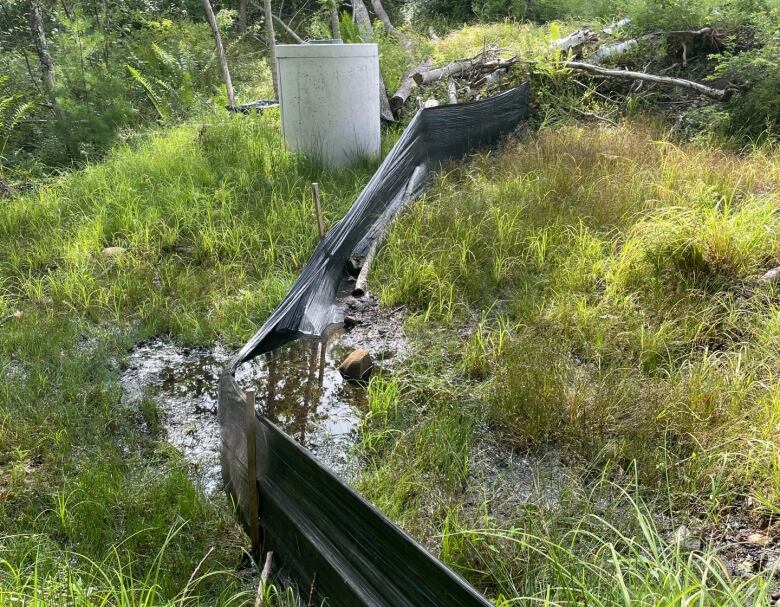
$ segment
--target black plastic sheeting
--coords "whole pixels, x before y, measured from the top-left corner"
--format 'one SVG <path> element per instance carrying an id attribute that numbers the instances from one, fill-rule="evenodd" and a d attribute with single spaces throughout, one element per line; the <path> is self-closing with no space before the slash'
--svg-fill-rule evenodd
<path id="1" fill-rule="evenodd" d="M 526 84 L 490 98 L 470 103 L 425 109 L 418 112 L 348 212 L 320 242 L 292 289 L 250 341 L 236 354 L 220 380 L 218 413 L 221 432 L 222 470 L 227 489 L 234 495 L 244 521 L 259 515 L 264 551 L 271 549 L 294 575 L 305 595 L 314 587 L 315 595 L 337 606 L 484 606 L 490 604 L 467 583 L 432 556 L 261 414 L 255 417 L 257 485 L 259 489 L 259 513 L 249 513 L 245 397 L 233 376 L 240 364 L 304 335 L 321 336 L 331 325 L 341 322 L 335 296 L 349 257 L 362 257 L 401 209 L 424 190 L 425 175 L 445 160 L 460 157 L 480 146 L 494 144 L 528 117 L 529 88 Z"/>

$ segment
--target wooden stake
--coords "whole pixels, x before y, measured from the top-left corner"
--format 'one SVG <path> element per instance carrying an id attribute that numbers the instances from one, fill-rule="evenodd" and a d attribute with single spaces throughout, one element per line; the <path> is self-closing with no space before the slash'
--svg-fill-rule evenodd
<path id="1" fill-rule="evenodd" d="M 253 550 L 259 548 L 260 543 L 259 512 L 256 470 L 256 455 L 255 432 L 256 425 L 255 402 L 255 392 L 251 390 L 246 392 L 246 418 L 245 422 L 247 450 L 247 501 L 249 532 L 251 543 Z"/>
<path id="2" fill-rule="evenodd" d="M 319 186 L 318 182 L 312 182 L 312 189 L 314 204 L 316 212 L 317 217 L 319 236 L 321 240 L 325 236 L 325 226 L 321 210 L 319 191 Z"/>

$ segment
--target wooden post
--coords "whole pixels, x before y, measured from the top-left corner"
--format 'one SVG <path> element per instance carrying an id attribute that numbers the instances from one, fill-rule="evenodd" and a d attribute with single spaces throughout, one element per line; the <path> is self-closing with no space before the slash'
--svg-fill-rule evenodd
<path id="1" fill-rule="evenodd" d="M 255 405 L 255 391 L 251 390 L 246 393 L 246 417 L 245 422 L 247 450 L 247 505 L 249 521 L 249 533 L 253 551 L 259 548 L 260 542 L 259 515 L 259 503 L 257 487 L 255 429 L 256 424 Z"/>
<path id="2" fill-rule="evenodd" d="M 325 226 L 321 210 L 319 191 L 319 186 L 318 182 L 312 182 L 312 190 L 317 219 L 318 224 L 319 236 L 321 240 L 325 236 Z"/>

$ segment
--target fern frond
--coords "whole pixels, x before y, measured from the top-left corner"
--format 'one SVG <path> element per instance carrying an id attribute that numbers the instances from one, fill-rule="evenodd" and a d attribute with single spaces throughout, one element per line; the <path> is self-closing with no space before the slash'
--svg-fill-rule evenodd
<path id="1" fill-rule="evenodd" d="M 161 120 L 167 120 L 168 116 L 167 111 L 161 100 L 155 91 L 151 83 L 142 75 L 140 71 L 131 65 L 126 64 L 126 68 L 132 77 L 145 91 L 147 97 L 157 112 Z"/>

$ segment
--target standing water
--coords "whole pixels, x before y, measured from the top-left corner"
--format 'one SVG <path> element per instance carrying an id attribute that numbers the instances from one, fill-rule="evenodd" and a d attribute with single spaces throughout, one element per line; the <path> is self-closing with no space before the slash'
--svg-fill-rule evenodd
<path id="1" fill-rule="evenodd" d="M 373 299 L 359 305 L 358 315 L 375 317 L 372 324 L 361 322 L 350 332 L 336 331 L 323 340 L 301 339 L 240 366 L 235 378 L 243 390 L 256 390 L 258 410 L 316 456 L 324 464 L 346 481 L 352 480 L 358 472 L 358 461 L 354 450 L 358 437 L 358 425 L 367 404 L 366 387 L 343 379 L 338 369 L 340 363 L 352 349 L 359 347 L 369 350 L 374 360 L 389 368 L 403 354 L 405 347 L 402 330 L 402 317 L 396 312 L 380 311 Z M 130 353 L 127 368 L 121 378 L 124 402 L 130 406 L 149 398 L 156 407 L 169 442 L 179 449 L 192 466 L 194 476 L 209 494 L 222 486 L 220 462 L 220 431 L 217 419 L 218 379 L 233 353 L 218 345 L 212 348 L 185 348 L 163 339 L 156 339 L 138 346 Z M 358 303 L 348 301 L 347 305 L 357 309 Z"/>

